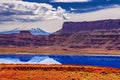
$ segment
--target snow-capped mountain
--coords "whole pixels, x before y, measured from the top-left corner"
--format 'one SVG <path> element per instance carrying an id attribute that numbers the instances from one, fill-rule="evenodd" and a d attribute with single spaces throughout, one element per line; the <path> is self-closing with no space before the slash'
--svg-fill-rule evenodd
<path id="1" fill-rule="evenodd" d="M 38 28 L 31 28 L 33 29 L 28 29 L 29 32 L 33 35 L 49 35 L 51 33 L 45 32 L 45 31 Z M 0 34 L 8 34 L 19 33 L 21 33 L 19 32 L 23 30 L 16 28 L 15 29 L 7 31 L 0 32 Z"/>
<path id="2" fill-rule="evenodd" d="M 43 30 L 39 28 L 33 28 L 29 30 L 33 35 L 49 35 L 51 33 L 46 32 Z"/>
<path id="3" fill-rule="evenodd" d="M 0 1 L 0 16 L 2 16 L 2 18 L 0 18 L 0 21 L 25 21 L 23 22 L 28 21 L 37 21 L 42 20 L 57 19 L 68 19 L 68 13 L 67 15 L 66 10 L 62 9 L 61 7 L 55 8 L 53 8 L 53 6 L 49 4 L 45 3 L 39 3 L 29 2 L 18 0 L 11 0 L 13 1 L 9 0 L 4 0 Z"/>
<path id="4" fill-rule="evenodd" d="M 0 32 L 0 34 L 11 34 L 16 33 L 20 33 L 21 30 L 17 28 L 16 28 L 12 30 L 4 31 Z"/>

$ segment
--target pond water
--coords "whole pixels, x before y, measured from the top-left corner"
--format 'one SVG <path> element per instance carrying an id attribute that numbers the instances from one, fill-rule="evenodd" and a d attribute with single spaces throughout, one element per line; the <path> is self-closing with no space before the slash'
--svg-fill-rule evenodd
<path id="1" fill-rule="evenodd" d="M 31 54 L 0 54 L 0 64 L 67 64 L 82 65 L 86 65 L 101 66 L 106 66 L 111 67 L 120 68 L 120 55 L 109 55 L 111 56 L 105 55 L 47 55 Z"/>

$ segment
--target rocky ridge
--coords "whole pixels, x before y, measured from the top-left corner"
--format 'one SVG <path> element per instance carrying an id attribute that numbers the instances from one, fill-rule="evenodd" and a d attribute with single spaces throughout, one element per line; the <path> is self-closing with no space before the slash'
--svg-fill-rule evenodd
<path id="1" fill-rule="evenodd" d="M 28 31 L 24 31 L 26 30 L 19 32 L 21 33 L 7 34 L 0 34 L 0 46 L 5 47 L 36 47 L 49 46 L 53 46 L 57 45 L 62 46 L 60 47 L 67 46 L 68 48 L 77 49 L 92 48 L 99 49 L 116 50 L 120 50 L 120 19 L 115 19 L 117 20 L 103 20 L 99 21 L 83 22 L 65 22 L 62 29 L 52 34 L 48 35 L 33 35 Z"/>

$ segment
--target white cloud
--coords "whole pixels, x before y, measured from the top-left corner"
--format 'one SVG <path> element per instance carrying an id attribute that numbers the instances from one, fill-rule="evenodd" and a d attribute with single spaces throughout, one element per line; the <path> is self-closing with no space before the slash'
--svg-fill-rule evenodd
<path id="1" fill-rule="evenodd" d="M 28 22 L 24 23 L 20 22 L 11 22 L 3 24 L 0 24 L 0 31 L 9 30 L 16 28 L 28 29 L 33 28 L 39 28 L 48 32 L 54 32 L 62 28 L 62 26 L 63 22 L 70 21 L 78 22 L 85 21 L 94 21 L 98 20 L 113 19 L 120 19 L 120 7 L 115 7 L 117 8 L 113 8 L 105 9 L 93 12 L 85 13 L 81 13 L 75 14 L 77 13 L 71 13 L 70 15 L 70 19 L 66 20 L 58 19 L 60 20 L 54 20 L 56 19 L 43 21 L 33 22 Z"/>
<path id="2" fill-rule="evenodd" d="M 53 2 L 87 2 L 91 0 L 89 0 L 53 0 Z"/>
<path id="3" fill-rule="evenodd" d="M 42 20 L 57 19 L 67 19 L 68 17 L 68 16 L 65 10 L 60 7 L 56 8 L 58 9 L 54 8 L 52 7 L 54 6 L 44 3 L 36 3 L 28 2 L 17 0 L 6 0 L 4 1 L 0 1 L 0 16 L 3 18 L 0 18 L 0 21 L 37 21 Z"/>

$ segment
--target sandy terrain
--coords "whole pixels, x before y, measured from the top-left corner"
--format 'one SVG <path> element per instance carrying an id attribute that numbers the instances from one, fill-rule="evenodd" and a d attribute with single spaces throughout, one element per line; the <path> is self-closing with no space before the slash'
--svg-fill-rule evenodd
<path id="1" fill-rule="evenodd" d="M 8 54 L 13 53 L 11 54 L 16 53 L 35 53 L 44 54 L 42 53 L 47 54 L 47 53 L 50 54 L 97 54 L 110 55 L 110 54 L 113 55 L 111 54 L 115 55 L 113 54 L 118 55 L 120 54 L 120 50 L 112 50 L 98 49 L 90 49 L 92 48 L 88 49 L 75 49 L 77 48 L 73 49 L 65 47 L 60 48 L 62 47 L 59 46 L 56 46 L 52 47 L 54 46 L 50 46 L 48 47 L 33 47 L 35 48 L 31 47 L 18 47 L 20 48 L 14 47 L 0 47 L 0 53 L 4 54 L 3 53 L 5 54 L 6 52 L 7 54 L 10 53 Z"/>
<path id="2" fill-rule="evenodd" d="M 10 65 L 1 64 L 0 67 L 0 80 L 120 80 L 120 69 L 116 69 L 104 67 L 88 66 L 84 66 L 68 65 L 12 65 L 8 64 Z"/>

